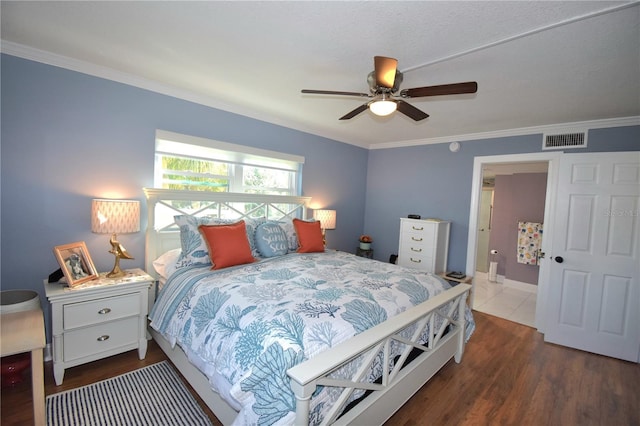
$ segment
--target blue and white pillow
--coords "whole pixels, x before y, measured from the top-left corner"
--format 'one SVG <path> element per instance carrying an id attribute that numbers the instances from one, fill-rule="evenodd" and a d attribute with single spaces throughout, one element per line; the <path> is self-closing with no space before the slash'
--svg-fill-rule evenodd
<path id="1" fill-rule="evenodd" d="M 256 228 L 255 235 L 255 244 L 261 257 L 272 257 L 286 255 L 289 251 L 289 245 L 287 235 L 283 228 L 278 223 L 272 222 L 266 222 L 261 224 Z"/>
<path id="2" fill-rule="evenodd" d="M 252 253 L 253 257 L 258 257 L 259 253 L 255 246 L 255 230 L 259 224 L 265 222 L 264 218 L 223 219 L 207 217 L 196 217 L 188 215 L 174 215 L 175 223 L 179 226 L 182 251 L 180 258 L 178 260 L 178 267 L 183 267 L 198 264 L 211 264 L 207 245 L 198 229 L 199 225 L 216 225 L 236 223 L 241 220 L 245 221 L 247 235 Z"/>
<path id="3" fill-rule="evenodd" d="M 287 236 L 288 248 L 288 252 L 291 253 L 296 252 L 299 246 L 298 238 L 293 223 L 293 219 L 289 217 L 276 220 L 270 221 L 277 224 L 283 229 Z"/>

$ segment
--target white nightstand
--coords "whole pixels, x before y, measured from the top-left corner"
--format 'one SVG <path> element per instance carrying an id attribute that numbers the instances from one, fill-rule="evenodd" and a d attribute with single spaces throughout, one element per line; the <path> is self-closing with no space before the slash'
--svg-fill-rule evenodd
<path id="1" fill-rule="evenodd" d="M 147 340 L 146 336 L 149 289 L 154 282 L 153 278 L 140 269 L 125 270 L 126 275 L 119 278 L 106 278 L 103 272 L 97 280 L 89 281 L 73 288 L 61 283 L 49 283 L 44 281 L 46 296 L 51 305 L 52 319 L 52 345 L 55 385 L 60 385 L 63 381 L 65 369 L 137 348 L 140 360 L 146 356 Z"/>

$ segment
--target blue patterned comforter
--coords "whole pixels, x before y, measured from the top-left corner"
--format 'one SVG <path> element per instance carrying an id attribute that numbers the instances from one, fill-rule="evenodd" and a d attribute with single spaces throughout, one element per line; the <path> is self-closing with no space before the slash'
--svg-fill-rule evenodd
<path id="1" fill-rule="evenodd" d="M 432 275 L 335 251 L 325 253 L 291 254 L 233 268 L 211 271 L 208 266 L 183 268 L 172 275 L 161 291 L 150 315 L 151 326 L 171 342 L 181 346 L 194 364 L 208 376 L 214 389 L 239 411 L 235 424 L 291 424 L 294 418 L 295 400 L 286 371 L 293 366 L 449 288 L 448 284 Z M 323 406 L 331 406 L 332 393 L 321 391 L 312 400 L 312 421 L 321 421 Z M 468 310 L 466 337 L 470 336 L 475 326 Z"/>

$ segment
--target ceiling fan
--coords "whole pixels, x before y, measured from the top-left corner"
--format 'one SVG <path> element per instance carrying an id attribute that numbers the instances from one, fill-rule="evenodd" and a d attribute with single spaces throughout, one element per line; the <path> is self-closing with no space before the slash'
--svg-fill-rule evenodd
<path id="1" fill-rule="evenodd" d="M 300 92 L 304 94 L 339 95 L 371 98 L 371 100 L 343 116 L 339 120 L 349 120 L 369 108 L 374 114 L 381 116 L 389 115 L 397 110 L 415 121 L 420 121 L 430 116 L 402 99 L 435 96 L 473 93 L 477 92 L 477 82 L 467 82 L 405 89 L 398 91 L 403 79 L 403 74 L 397 70 L 397 60 L 393 58 L 374 56 L 374 70 L 366 77 L 370 88 L 370 93 L 365 93 L 304 89 Z"/>

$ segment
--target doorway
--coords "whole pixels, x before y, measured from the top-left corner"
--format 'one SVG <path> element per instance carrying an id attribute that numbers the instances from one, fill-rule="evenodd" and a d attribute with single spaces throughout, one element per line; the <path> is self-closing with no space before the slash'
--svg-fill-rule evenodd
<path id="1" fill-rule="evenodd" d="M 486 182 L 496 175 L 494 173 L 533 172 L 547 170 L 547 181 L 544 199 L 545 204 L 543 223 L 547 223 L 555 186 L 557 162 L 560 152 L 479 157 L 475 157 L 472 187 L 472 194 L 469 224 L 469 232 L 466 273 L 474 276 L 471 300 L 471 306 L 476 309 L 487 302 L 487 297 L 495 297 L 502 293 L 492 304 L 499 307 L 501 298 L 506 306 L 488 313 L 498 316 L 506 317 L 505 312 L 509 310 L 515 311 L 518 306 L 528 310 L 528 325 L 542 331 L 544 306 L 545 286 L 548 269 L 543 262 L 539 268 L 537 292 L 533 293 L 520 293 L 519 289 L 509 289 L 505 293 L 502 283 L 489 281 L 488 273 L 481 271 L 484 263 L 484 253 L 479 254 L 480 233 L 483 223 L 482 200 L 487 198 L 486 191 Z M 543 252 L 546 240 L 543 239 Z M 545 234 L 551 229 L 545 229 Z M 481 270 L 477 269 L 479 263 Z M 498 281 L 502 278 L 498 275 Z M 527 300 L 528 304 L 522 304 Z"/>
<path id="2" fill-rule="evenodd" d="M 478 221 L 478 237 L 476 267 L 474 275 L 476 279 L 476 294 L 473 309 L 486 313 L 531 327 L 535 327 L 536 297 L 539 271 L 537 246 L 533 242 L 539 243 L 543 228 L 548 162 L 533 162 L 531 163 L 516 163 L 484 164 L 482 180 L 483 184 Z"/>

